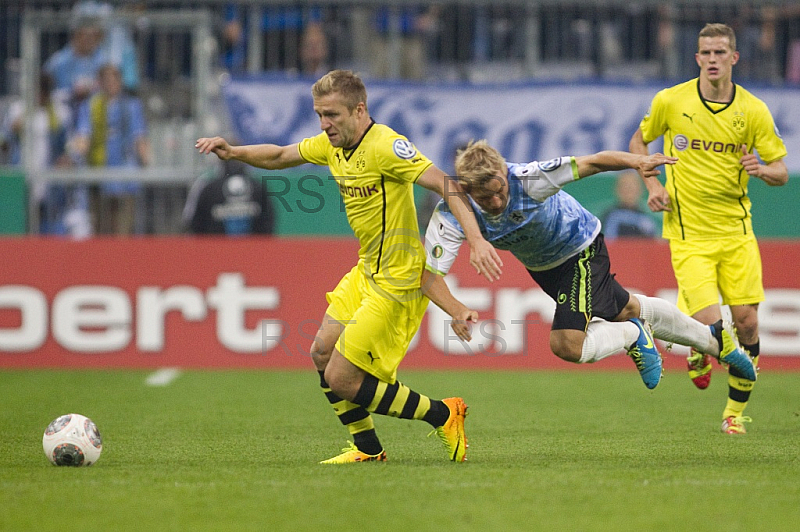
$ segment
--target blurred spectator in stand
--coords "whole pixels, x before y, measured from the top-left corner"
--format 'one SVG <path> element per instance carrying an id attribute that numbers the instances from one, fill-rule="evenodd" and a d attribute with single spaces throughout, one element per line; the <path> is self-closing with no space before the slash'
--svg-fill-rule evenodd
<path id="1" fill-rule="evenodd" d="M 643 195 L 642 181 L 636 171 L 621 172 L 617 179 L 615 189 L 617 200 L 617 204 L 605 213 L 602 218 L 602 229 L 606 239 L 612 239 L 620 237 L 655 238 L 657 234 L 657 229 L 654 220 L 641 206 Z"/>
<path id="2" fill-rule="evenodd" d="M 129 28 L 119 20 L 114 18 L 114 9 L 110 3 L 91 0 L 84 0 L 75 4 L 72 10 L 72 16 L 77 19 L 86 18 L 96 18 L 100 21 L 103 37 L 100 47 L 102 59 L 102 64 L 110 63 L 116 65 L 121 69 L 123 85 L 126 91 L 135 92 L 139 87 L 139 72 L 136 51 L 132 36 Z M 126 5 L 128 9 L 140 7 L 141 2 L 136 2 L 137 5 Z"/>
<path id="3" fill-rule="evenodd" d="M 777 24 L 778 12 L 777 7 L 766 5 L 761 7 L 761 31 L 758 48 L 758 55 L 762 66 L 757 79 L 761 79 L 774 83 L 780 83 L 782 76 L 780 69 L 780 60 L 777 48 Z"/>
<path id="4" fill-rule="evenodd" d="M 372 59 L 371 74 L 378 78 L 398 78 L 412 80 L 424 80 L 427 73 L 428 57 L 427 43 L 428 37 L 436 28 L 439 10 L 437 5 L 425 9 L 418 7 L 406 7 L 378 8 L 375 15 L 375 32 L 370 49 L 370 55 Z M 392 49 L 398 36 L 399 51 Z"/>
<path id="5" fill-rule="evenodd" d="M 69 166 L 70 160 L 66 151 L 67 132 L 71 121 L 71 114 L 67 105 L 53 97 L 53 78 L 45 72 L 41 72 L 40 77 L 38 100 L 31 119 L 31 138 L 33 145 L 31 151 L 35 156 L 26 164 L 26 170 L 36 173 L 46 168 Z M 39 220 L 39 233 L 51 235 L 67 235 L 79 238 L 89 236 L 90 232 L 86 207 L 86 196 L 80 192 L 80 187 L 57 184 L 51 184 L 38 180 L 36 175 L 29 175 L 28 179 L 34 183 L 31 193 L 31 200 L 37 209 Z M 12 103 L 0 127 L 0 138 L 4 139 L 11 151 L 10 163 L 17 165 L 22 163 L 22 150 L 24 130 L 25 106 L 24 100 L 19 100 Z"/>
<path id="6" fill-rule="evenodd" d="M 677 72 L 679 67 L 678 55 L 674 48 L 675 36 L 675 6 L 663 3 L 657 7 L 658 18 L 656 43 L 657 41 L 657 54 L 660 65 L 661 76 L 669 78 L 674 76 Z"/>
<path id="7" fill-rule="evenodd" d="M 658 9 L 659 16 L 657 40 L 663 78 L 686 80 L 696 77 L 696 66 L 688 64 L 683 58 L 693 56 L 697 48 L 697 34 L 705 23 L 706 15 L 701 6 L 689 5 L 673 6 L 666 4 L 661 4 Z"/>
<path id="8" fill-rule="evenodd" d="M 796 85 L 800 85 L 800 4 L 791 4 L 789 5 L 784 5 L 781 9 L 779 17 L 783 24 L 784 31 L 782 34 L 783 40 L 786 44 L 785 57 L 786 61 L 785 72 L 785 78 L 786 82 Z"/>
<path id="9" fill-rule="evenodd" d="M 305 28 L 300 45 L 300 71 L 301 75 L 316 79 L 327 73 L 330 69 L 328 65 L 328 40 L 320 23 L 315 22 L 310 24 Z"/>
<path id="10" fill-rule="evenodd" d="M 111 63 L 101 66 L 98 76 L 100 91 L 82 104 L 79 110 L 74 142 L 75 150 L 90 167 L 121 167 L 134 168 L 150 164 L 150 145 L 148 140 L 145 118 L 141 101 L 136 97 L 125 94 L 122 89 L 122 77 L 119 68 Z M 136 199 L 142 186 L 137 182 L 105 182 L 101 183 L 93 195 L 92 202 L 95 224 L 98 234 L 111 234 L 126 235 L 133 234 L 136 226 Z"/>
<path id="11" fill-rule="evenodd" d="M 787 55 L 786 78 L 786 82 L 797 85 L 800 84 L 800 38 L 791 41 L 788 48 Z"/>
<path id="12" fill-rule="evenodd" d="M 44 65 L 45 71 L 53 77 L 59 97 L 71 103 L 74 112 L 81 102 L 96 90 L 96 73 L 102 65 L 109 63 L 117 65 L 121 70 L 123 77 L 123 85 L 126 90 L 134 91 L 138 88 L 139 80 L 138 65 L 135 49 L 129 30 L 113 19 L 113 10 L 109 3 L 90 1 L 79 2 L 73 7 L 70 17 L 70 39 L 68 44 L 49 58 Z"/>
<path id="13" fill-rule="evenodd" d="M 33 140 L 35 144 L 32 152 L 38 156 L 31 162 L 34 169 L 40 169 L 47 166 L 64 165 L 68 163 L 65 153 L 67 127 L 70 120 L 70 113 L 68 107 L 53 97 L 53 78 L 45 72 L 41 72 L 39 82 L 38 102 L 35 109 L 32 122 L 34 135 Z M 11 103 L 0 127 L 0 133 L 2 141 L 10 151 L 10 163 L 14 165 L 22 164 L 22 141 L 25 113 L 25 101 L 20 99 Z"/>
<path id="14" fill-rule="evenodd" d="M 237 4 L 228 4 L 224 11 L 224 23 L 222 33 L 222 58 L 223 66 L 232 73 L 241 73 L 247 70 L 250 17 L 254 15 L 261 17 L 260 27 L 262 34 L 263 56 L 259 66 L 264 70 L 285 70 L 297 72 L 302 68 L 299 52 L 302 32 L 311 24 L 319 24 L 321 20 L 321 10 L 317 7 L 283 6 L 263 6 L 251 5 L 246 8 Z"/>
<path id="15" fill-rule="evenodd" d="M 68 44 L 54 54 L 45 62 L 44 69 L 54 80 L 57 97 L 70 104 L 74 111 L 96 88 L 96 78 L 97 72 L 104 62 L 104 55 L 101 49 L 103 38 L 103 31 L 102 20 L 100 16 L 77 15 L 72 17 L 70 24 L 70 39 Z"/>
<path id="16" fill-rule="evenodd" d="M 274 210 L 262 183 L 248 175 L 248 165 L 232 159 L 221 163 L 218 176 L 210 180 L 203 178 L 198 179 L 191 188 L 183 214 L 184 223 L 190 233 L 197 234 L 211 234 L 236 236 L 257 234 L 266 235 L 274 233 Z"/>
<path id="17" fill-rule="evenodd" d="M 742 3 L 736 22 L 730 25 L 735 30 L 737 37 L 737 48 L 740 54 L 737 64 L 737 78 L 754 81 L 777 82 L 781 79 L 776 38 L 777 8 L 770 6 L 753 7 Z"/>

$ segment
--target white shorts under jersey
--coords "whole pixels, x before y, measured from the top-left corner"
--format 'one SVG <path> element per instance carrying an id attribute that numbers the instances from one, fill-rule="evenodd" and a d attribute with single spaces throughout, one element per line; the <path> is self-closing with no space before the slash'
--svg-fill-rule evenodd
<path id="1" fill-rule="evenodd" d="M 577 166 L 573 157 L 562 157 L 549 161 L 524 164 L 508 163 L 509 200 L 505 210 L 500 215 L 491 215 L 483 211 L 469 198 L 482 235 L 498 249 L 508 250 L 530 270 L 539 271 L 553 268 L 589 246 L 601 230 L 600 221 L 577 201 L 561 189 L 566 184 L 578 179 Z M 428 270 L 446 276 L 454 261 L 465 236 L 462 228 L 444 201 L 439 201 L 426 230 L 425 244 Z"/>

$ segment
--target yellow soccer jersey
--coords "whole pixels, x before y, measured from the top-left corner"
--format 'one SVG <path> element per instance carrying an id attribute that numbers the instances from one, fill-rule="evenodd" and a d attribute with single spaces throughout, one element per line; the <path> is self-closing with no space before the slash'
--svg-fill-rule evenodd
<path id="1" fill-rule="evenodd" d="M 362 272 L 373 279 L 379 287 L 392 292 L 403 292 L 419 289 L 419 279 L 425 263 L 425 252 L 420 239 L 413 194 L 413 184 L 433 163 L 418 151 L 413 144 L 387 126 L 373 122 L 361 141 L 353 149 L 333 148 L 324 132 L 314 137 L 304 139 L 299 144 L 300 155 L 308 162 L 328 166 L 339 187 L 346 211 L 349 223 L 360 243 L 359 262 Z"/>
<path id="2" fill-rule="evenodd" d="M 762 160 L 767 163 L 786 157 L 787 151 L 766 104 L 738 85 L 734 85 L 734 96 L 730 104 L 716 104 L 704 101 L 700 95 L 698 78 L 661 91 L 654 97 L 649 112 L 639 124 L 646 144 L 664 135 L 664 154 L 680 158 L 676 165 L 665 165 L 666 182 L 665 186 L 672 200 L 672 212 L 664 212 L 663 236 L 668 239 L 697 240 L 752 233 L 752 224 L 750 210 L 751 203 L 747 194 L 749 178 L 739 161 L 742 155 L 741 146 L 746 145 L 749 153 L 755 148 Z"/>

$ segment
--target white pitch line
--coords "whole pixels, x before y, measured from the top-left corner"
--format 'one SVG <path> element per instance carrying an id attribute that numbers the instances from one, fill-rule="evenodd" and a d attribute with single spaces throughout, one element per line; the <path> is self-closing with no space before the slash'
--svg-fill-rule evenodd
<path id="1" fill-rule="evenodd" d="M 149 386 L 167 386 L 180 376 L 181 372 L 178 368 L 162 368 L 149 375 L 144 383 Z"/>

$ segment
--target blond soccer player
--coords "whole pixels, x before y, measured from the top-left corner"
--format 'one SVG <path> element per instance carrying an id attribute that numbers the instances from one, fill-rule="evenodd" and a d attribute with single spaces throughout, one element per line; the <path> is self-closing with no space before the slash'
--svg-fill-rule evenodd
<path id="1" fill-rule="evenodd" d="M 202 154 L 214 153 L 223 160 L 234 158 L 259 168 L 278 169 L 309 163 L 328 166 L 338 184 L 350 226 L 360 242 L 358 262 L 326 296 L 329 305 L 311 348 L 312 358 L 320 377 L 321 388 L 342 424 L 346 426 L 354 440 L 340 454 L 321 463 L 336 464 L 386 460 L 386 453 L 374 429 L 372 413 L 429 422 L 442 441 L 451 461 L 462 462 L 465 458 L 467 442 L 464 427 L 467 406 L 459 396 L 437 401 L 408 388 L 396 379 L 397 370 L 427 308 L 428 299 L 421 293 L 420 284 L 426 256 L 420 239 L 413 197 L 414 183 L 446 197 L 459 220 L 466 227 L 471 248 L 470 261 L 481 274 L 494 281 L 500 274 L 502 263 L 494 248 L 482 237 L 462 191 L 405 137 L 374 121 L 368 113 L 366 88 L 359 77 L 349 71 L 333 70 L 318 80 L 312 87 L 314 109 L 319 118 L 322 133 L 284 147 L 272 144 L 233 146 L 220 137 L 198 139 L 196 147 Z"/>

